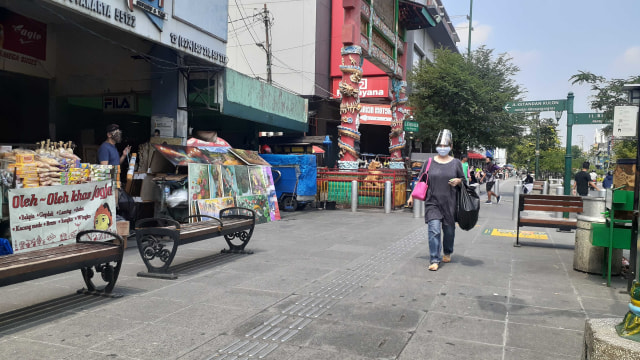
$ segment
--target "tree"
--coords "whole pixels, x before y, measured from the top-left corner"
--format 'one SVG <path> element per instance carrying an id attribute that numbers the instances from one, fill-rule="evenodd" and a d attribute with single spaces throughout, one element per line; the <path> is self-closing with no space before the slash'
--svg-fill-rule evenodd
<path id="1" fill-rule="evenodd" d="M 412 92 L 409 98 L 410 105 L 414 110 L 415 119 L 420 123 L 420 131 L 418 137 L 429 143 L 435 142 L 438 132 L 444 128 L 450 129 L 454 136 L 454 154 L 464 153 L 468 148 L 481 147 L 489 148 L 500 147 L 512 148 L 519 133 L 518 117 L 507 114 L 503 109 L 504 104 L 520 96 L 522 91 L 512 77 L 520 70 L 506 53 L 494 57 L 492 50 L 481 47 L 473 51 L 471 58 L 466 58 L 447 49 L 436 49 L 434 62 L 422 61 L 409 76 Z"/>
<path id="2" fill-rule="evenodd" d="M 631 77 L 624 79 L 614 79 L 608 80 L 605 78 L 586 71 L 580 71 L 569 78 L 572 84 L 591 84 L 591 90 L 596 94 L 591 97 L 590 106 L 591 108 L 605 113 L 605 118 L 613 121 L 613 114 L 615 106 L 626 105 L 628 101 L 626 92 L 622 90 L 624 84 L 637 83 L 640 81 L 640 76 Z M 611 124 L 605 128 L 605 134 L 611 135 Z"/>

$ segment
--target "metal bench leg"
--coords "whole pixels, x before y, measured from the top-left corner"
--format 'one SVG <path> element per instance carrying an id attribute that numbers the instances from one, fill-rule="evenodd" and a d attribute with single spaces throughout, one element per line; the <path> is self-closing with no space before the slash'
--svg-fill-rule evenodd
<path id="1" fill-rule="evenodd" d="M 253 251 L 248 251 L 244 249 L 250 240 L 253 232 L 253 225 L 249 230 L 245 230 L 237 232 L 231 234 L 223 235 L 230 249 L 223 249 L 222 252 L 225 253 L 253 254 Z M 240 244 L 234 244 L 234 239 L 237 243 L 239 240 Z"/>
<path id="2" fill-rule="evenodd" d="M 170 266 L 177 252 L 179 234 L 175 232 L 160 234 L 155 234 L 148 231 L 140 231 L 137 235 L 138 248 L 144 263 L 147 268 L 148 272 L 138 272 L 137 276 L 144 277 L 149 277 L 167 279 L 178 279 L 177 275 L 170 272 Z M 161 239 L 163 237 L 170 237 L 173 243 L 172 249 L 167 248 L 166 242 Z M 152 263 L 153 260 L 160 261 L 161 265 L 157 266 Z M 159 229 L 157 231 L 163 231 Z"/>
<path id="3" fill-rule="evenodd" d="M 122 297 L 122 294 L 112 293 L 113 289 L 118 278 L 122 262 L 121 258 L 114 266 L 110 263 L 100 264 L 95 266 L 95 271 L 100 272 L 103 280 L 107 283 L 103 289 L 97 289 L 92 280 L 95 273 L 91 267 L 85 267 L 81 269 L 81 272 L 86 285 L 88 289 L 81 289 L 76 292 L 79 293 L 102 296 L 113 297 L 113 298 Z"/>

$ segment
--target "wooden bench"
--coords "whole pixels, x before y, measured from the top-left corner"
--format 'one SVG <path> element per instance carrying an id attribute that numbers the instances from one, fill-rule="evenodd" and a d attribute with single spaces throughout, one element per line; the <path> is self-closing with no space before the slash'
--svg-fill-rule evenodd
<path id="1" fill-rule="evenodd" d="M 120 298 L 121 294 L 111 294 L 120 272 L 124 251 L 124 240 L 118 234 L 97 230 L 87 230 L 77 234 L 76 243 L 26 252 L 0 256 L 0 287 L 80 269 L 87 288 L 78 290 L 78 293 L 116 297 Z M 107 283 L 102 289 L 98 289 L 93 282 L 94 270 L 101 273 L 101 278 Z M 109 237 L 106 242 L 90 240 L 96 234 L 105 234 Z"/>
<path id="2" fill-rule="evenodd" d="M 244 250 L 250 240 L 255 226 L 255 212 L 251 209 L 236 207 L 220 210 L 220 218 L 203 215 L 195 215 L 187 217 L 183 222 L 197 220 L 190 223 L 180 223 L 172 219 L 162 218 L 154 218 L 139 220 L 136 224 L 136 238 L 140 254 L 149 272 L 139 272 L 138 276 L 168 279 L 177 279 L 176 275 L 172 273 L 170 267 L 179 246 L 185 244 L 221 236 L 225 238 L 229 248 L 221 251 L 225 252 L 251 254 L 253 252 Z"/>
<path id="3" fill-rule="evenodd" d="M 583 211 L 583 204 L 580 196 L 521 194 L 519 196 L 519 203 L 517 223 L 517 227 L 516 242 L 513 246 L 520 246 L 519 239 L 519 231 L 520 227 L 541 227 L 550 228 L 573 229 L 577 229 L 577 219 L 541 217 L 536 217 L 530 216 L 524 217 L 520 216 L 522 211 L 533 212 L 541 211 L 550 212 L 556 212 L 579 213 Z"/>
<path id="4" fill-rule="evenodd" d="M 538 194 L 543 194 L 544 189 L 544 185 L 545 181 L 534 181 L 532 191 L 537 191 L 541 192 Z"/>

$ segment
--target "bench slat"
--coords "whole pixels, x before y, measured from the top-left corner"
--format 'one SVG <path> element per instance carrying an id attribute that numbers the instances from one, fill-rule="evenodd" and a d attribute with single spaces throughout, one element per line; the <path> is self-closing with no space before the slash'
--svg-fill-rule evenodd
<path id="1" fill-rule="evenodd" d="M 577 219 L 550 219 L 528 218 L 523 218 L 521 217 L 519 221 L 519 226 L 539 226 L 556 227 L 573 226 L 577 226 Z"/>
<path id="2" fill-rule="evenodd" d="M 75 250 L 63 253 L 51 254 L 47 256 L 42 256 L 42 254 L 36 254 L 36 256 L 31 258 L 22 256 L 19 262 L 4 264 L 0 269 L 0 278 L 6 278 L 26 273 L 61 267 L 74 263 L 80 263 L 91 260 L 100 259 L 112 259 L 116 260 L 120 258 L 121 252 L 119 246 L 92 246 L 89 244 L 69 244 L 62 247 L 76 248 Z M 37 250 L 33 252 L 39 252 L 42 250 Z M 76 245 L 85 245 L 83 246 L 74 246 Z M 22 255 L 29 255 L 27 253 Z"/>
<path id="3" fill-rule="evenodd" d="M 92 244 L 80 243 L 73 243 L 75 244 L 70 244 L 43 249 L 36 250 L 28 252 L 12 254 L 11 256 L 0 256 L 0 269 L 11 266 L 18 263 L 25 262 L 32 262 L 39 258 L 44 259 L 56 256 L 85 251 L 87 249 L 92 249 L 96 247 Z"/>
<path id="4" fill-rule="evenodd" d="M 562 195 L 553 195 L 531 194 L 520 194 L 520 197 L 525 199 L 528 201 L 532 199 L 544 199 L 548 200 L 567 201 L 582 201 L 582 198 L 580 196 Z"/>
<path id="5" fill-rule="evenodd" d="M 551 205 L 572 206 L 577 206 L 582 207 L 582 201 L 562 201 L 543 199 L 525 199 L 524 203 L 527 204 Z"/>
<path id="6" fill-rule="evenodd" d="M 578 207 L 574 206 L 550 205 L 542 205 L 534 204 L 530 205 L 525 203 L 522 210 L 529 211 L 539 211 L 562 212 L 582 212 L 583 210 L 582 206 Z"/>
<path id="7" fill-rule="evenodd" d="M 214 232 L 213 229 L 218 228 L 219 224 L 213 221 L 207 222 L 194 223 L 186 225 L 181 228 L 180 235 L 180 239 L 187 239 L 200 236 L 211 235 L 211 237 L 219 235 L 221 231 L 226 233 L 233 232 L 233 230 L 249 226 L 253 223 L 253 219 L 224 219 L 222 229 Z M 203 223 L 209 223 L 207 224 L 201 224 Z M 200 226 L 196 225 L 200 224 Z"/>

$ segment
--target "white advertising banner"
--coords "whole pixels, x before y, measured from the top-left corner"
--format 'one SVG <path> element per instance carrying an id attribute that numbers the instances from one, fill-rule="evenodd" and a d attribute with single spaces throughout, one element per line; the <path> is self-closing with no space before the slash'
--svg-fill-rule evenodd
<path id="1" fill-rule="evenodd" d="M 116 209 L 114 189 L 112 181 L 102 181 L 83 184 L 56 186 L 47 186 L 35 188 L 10 189 L 8 195 L 12 245 L 15 253 L 25 252 L 67 244 L 75 243 L 77 234 L 82 231 L 95 229 L 108 231 L 116 233 Z M 98 234 L 91 240 L 98 241 L 103 240 L 107 235 Z"/>
<path id="2" fill-rule="evenodd" d="M 616 106 L 614 109 L 614 123 L 612 136 L 616 137 L 632 137 L 636 136 L 637 118 L 638 110 L 638 106 Z"/>

